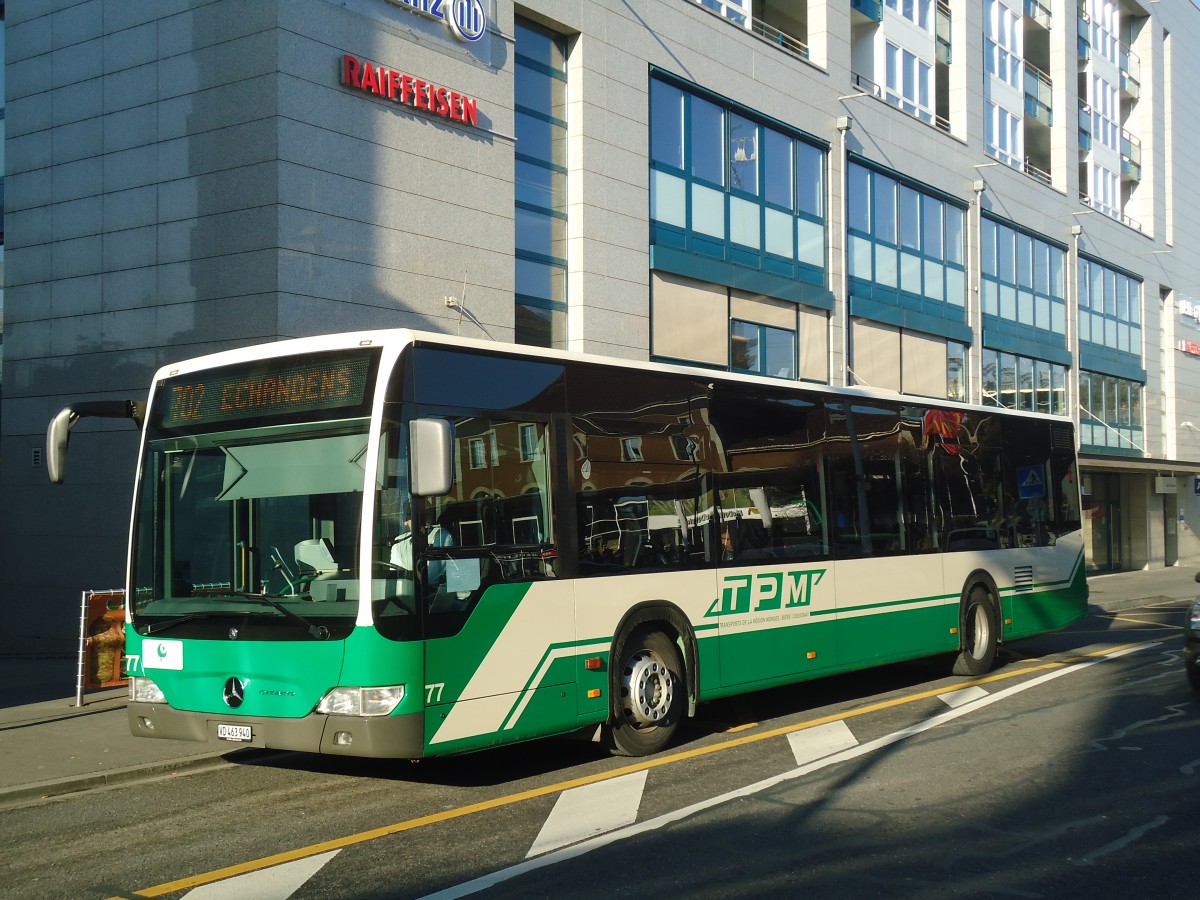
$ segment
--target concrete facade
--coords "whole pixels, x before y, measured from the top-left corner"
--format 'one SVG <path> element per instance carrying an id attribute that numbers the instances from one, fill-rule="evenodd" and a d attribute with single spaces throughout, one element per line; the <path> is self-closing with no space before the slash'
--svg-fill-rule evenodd
<path id="1" fill-rule="evenodd" d="M 653 356 L 648 85 L 657 70 L 828 145 L 825 187 L 828 289 L 835 299 L 827 320 L 828 382 L 845 384 L 848 322 L 844 177 L 848 153 L 956 200 L 966 209 L 969 399 L 980 400 L 979 215 L 992 215 L 1067 247 L 1068 348 L 1078 360 L 1073 268 L 1080 252 L 1142 281 L 1143 453 L 1087 460 L 1085 470 L 1119 479 L 1119 565 L 1127 569 L 1200 559 L 1200 348 L 1181 350 L 1181 340 L 1200 344 L 1200 319 L 1183 300 L 1200 305 L 1200 266 L 1191 250 L 1200 236 L 1199 180 L 1190 153 L 1200 140 L 1200 9 L 1185 1 L 1125 6 L 1142 68 L 1137 124 L 1143 154 L 1136 228 L 1082 204 L 1077 142 L 1077 2 L 1049 1 L 1054 96 L 1050 185 L 996 161 L 986 145 L 983 107 L 985 3 L 953 1 L 946 127 L 938 129 L 855 85 L 863 19 L 845 0 L 807 0 L 807 61 L 729 19 L 690 0 L 495 0 L 484 4 L 490 31 L 474 45 L 457 40 L 443 23 L 388 0 L 30 0 L 8 7 L 6 35 L 6 289 L 0 484 L 0 600 L 24 626 L 0 637 L 0 651 L 60 651 L 74 646 L 80 590 L 117 586 L 122 581 L 136 440 L 130 423 L 88 420 L 75 429 L 65 487 L 50 487 L 37 458 L 48 420 L 66 401 L 144 397 L 153 371 L 164 363 L 236 345 L 367 327 L 411 327 L 482 337 L 481 329 L 445 304 L 457 297 L 496 340 L 514 336 L 515 21 L 519 16 L 563 36 L 566 48 L 566 347 L 639 360 Z M 472 127 L 342 85 L 344 53 L 444 86 L 478 100 L 478 123 Z M 1177 475 L 1175 495 L 1155 492 L 1158 474 Z M 885 7 L 880 26 L 894 35 L 902 30 Z"/>

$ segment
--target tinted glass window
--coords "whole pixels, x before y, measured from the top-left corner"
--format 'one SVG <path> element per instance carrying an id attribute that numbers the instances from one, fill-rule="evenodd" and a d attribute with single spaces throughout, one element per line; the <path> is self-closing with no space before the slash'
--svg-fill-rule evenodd
<path id="1" fill-rule="evenodd" d="M 709 557 L 711 505 L 708 471 L 715 456 L 708 426 L 707 387 L 691 381 L 635 372 L 581 367 L 572 371 L 570 386 L 572 417 L 570 441 L 577 488 L 576 503 L 580 575 L 685 568 L 704 564 Z"/>
<path id="2" fill-rule="evenodd" d="M 562 365 L 553 361 L 518 360 L 430 347 L 419 347 L 414 351 L 415 389 L 423 404 L 475 409 L 548 411 L 565 406 Z"/>
<path id="3" fill-rule="evenodd" d="M 803 560 L 822 557 L 828 554 L 828 527 L 821 476 L 821 456 L 827 428 L 825 407 L 817 397 L 764 396 L 762 390 L 719 384 L 714 398 L 712 420 L 717 455 L 714 479 L 719 492 L 721 559 L 726 564 L 759 564 L 773 560 Z"/>

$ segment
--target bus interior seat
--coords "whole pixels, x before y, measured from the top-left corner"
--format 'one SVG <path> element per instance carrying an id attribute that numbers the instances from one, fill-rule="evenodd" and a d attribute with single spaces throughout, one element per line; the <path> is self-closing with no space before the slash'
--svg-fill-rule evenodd
<path id="1" fill-rule="evenodd" d="M 294 553 L 296 562 L 303 575 L 329 576 L 338 573 L 338 565 L 333 553 L 333 547 L 326 538 L 313 538 L 296 543 Z"/>

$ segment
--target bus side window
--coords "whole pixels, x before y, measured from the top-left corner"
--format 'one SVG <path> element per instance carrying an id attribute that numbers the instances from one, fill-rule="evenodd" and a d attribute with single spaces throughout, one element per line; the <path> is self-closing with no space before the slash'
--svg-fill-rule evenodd
<path id="1" fill-rule="evenodd" d="M 736 560 L 808 560 L 829 555 L 829 523 L 826 514 L 826 495 L 821 476 L 824 441 L 827 431 L 826 406 L 817 396 L 773 393 L 738 385 L 717 384 L 712 405 L 712 422 L 718 459 L 714 466 L 722 522 L 737 521 L 728 531 L 731 545 L 719 555 Z"/>
<path id="2" fill-rule="evenodd" d="M 709 490 L 697 464 L 705 442 L 694 434 L 694 423 L 671 420 L 656 424 L 625 422 L 597 426 L 596 422 L 579 422 L 572 441 L 578 453 L 585 454 L 576 463 L 584 477 L 576 501 L 576 521 L 579 537 L 579 563 L 581 575 L 632 570 L 687 568 L 705 563 L 705 524 L 698 516 L 710 507 Z"/>

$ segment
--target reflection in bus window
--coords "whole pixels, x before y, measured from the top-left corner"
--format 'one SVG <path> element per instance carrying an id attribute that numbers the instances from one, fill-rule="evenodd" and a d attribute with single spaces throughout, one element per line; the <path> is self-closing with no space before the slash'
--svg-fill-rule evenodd
<path id="1" fill-rule="evenodd" d="M 714 398 L 712 419 L 721 458 L 717 479 L 724 561 L 799 560 L 823 557 L 828 553 L 828 527 L 820 468 L 826 435 L 825 408 L 820 402 L 793 397 L 764 397 L 760 390 L 732 385 L 720 385 Z"/>
<path id="2" fill-rule="evenodd" d="M 555 577 L 557 556 L 551 511 L 549 429 L 545 422 L 511 421 L 473 416 L 453 417 L 455 478 L 451 494 L 416 500 L 417 526 L 412 532 L 421 602 L 426 613 L 425 630 L 426 637 L 456 634 L 489 585 Z"/>
<path id="3" fill-rule="evenodd" d="M 571 440 L 581 487 L 576 498 L 580 573 L 585 575 L 631 571 L 685 568 L 704 564 L 708 556 L 708 524 L 713 510 L 705 471 L 713 455 L 709 447 L 706 392 L 691 382 L 662 379 L 632 371 L 592 383 L 578 379 L 579 390 L 595 391 L 584 412 L 574 416 Z M 656 402 L 646 403 L 646 396 L 656 397 Z"/>

